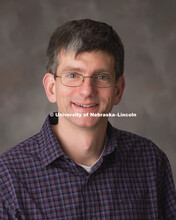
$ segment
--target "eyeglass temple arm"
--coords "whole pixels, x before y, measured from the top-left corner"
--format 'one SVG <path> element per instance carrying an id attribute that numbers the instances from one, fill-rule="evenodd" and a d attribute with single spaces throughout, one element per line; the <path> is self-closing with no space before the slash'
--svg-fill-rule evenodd
<path id="1" fill-rule="evenodd" d="M 55 79 L 56 77 L 61 78 L 61 76 L 57 76 L 56 74 L 52 73 Z"/>

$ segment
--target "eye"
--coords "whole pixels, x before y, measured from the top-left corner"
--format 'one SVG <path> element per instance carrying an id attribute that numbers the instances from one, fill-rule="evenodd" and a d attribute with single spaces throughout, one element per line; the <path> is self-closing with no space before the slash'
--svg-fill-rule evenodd
<path id="1" fill-rule="evenodd" d="M 76 73 L 71 73 L 67 74 L 67 77 L 70 78 L 77 78 L 78 76 L 78 74 Z"/>
<path id="2" fill-rule="evenodd" d="M 101 74 L 96 76 L 98 80 L 108 80 L 109 78 L 107 74 Z"/>

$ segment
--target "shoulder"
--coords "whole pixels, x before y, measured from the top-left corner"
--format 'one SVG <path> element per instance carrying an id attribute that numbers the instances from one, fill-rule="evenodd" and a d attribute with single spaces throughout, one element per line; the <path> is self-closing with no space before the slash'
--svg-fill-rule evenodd
<path id="1" fill-rule="evenodd" d="M 26 174 L 30 172 L 31 172 L 31 167 L 35 165 L 37 160 L 36 160 L 39 154 L 38 153 L 39 148 L 37 147 L 38 145 L 38 134 L 35 135 L 13 147 L 4 153 L 0 156 L 0 193 L 1 199 L 10 205 L 12 203 L 17 200 L 16 195 L 16 186 L 20 184 L 21 180 L 24 179 Z"/>
<path id="2" fill-rule="evenodd" d="M 154 142 L 149 139 L 133 133 L 126 131 L 117 129 L 113 127 L 111 127 L 111 136 L 110 134 L 111 139 L 111 143 L 112 143 L 117 146 L 116 147 L 116 158 L 118 158 L 119 163 L 124 164 L 122 165 L 131 168 L 129 169 L 134 169 L 139 170 L 143 173 L 146 173 L 151 174 L 156 177 L 158 183 L 163 181 L 167 178 L 168 181 L 173 182 L 173 180 L 171 168 L 170 163 L 167 156 Z"/>
<path id="3" fill-rule="evenodd" d="M 34 164 L 39 154 L 38 139 L 38 134 L 36 134 L 8 150 L 0 156 L 0 182 L 3 183 L 8 182 L 15 179 L 20 178 L 20 174 L 24 175 L 24 170 L 28 170 L 28 168 Z"/>
<path id="4" fill-rule="evenodd" d="M 167 162 L 169 160 L 168 159 L 165 153 L 151 140 L 142 136 L 135 134 L 131 132 L 126 131 L 117 129 L 117 128 L 111 126 L 110 133 L 110 137 L 116 145 L 117 150 L 119 149 L 122 153 L 137 159 L 146 160 L 148 160 L 148 162 L 152 161 L 156 161 L 155 162 L 158 167 L 162 162 L 163 161 Z"/>
<path id="5" fill-rule="evenodd" d="M 116 128 L 111 126 L 111 131 L 112 135 L 109 135 L 113 138 L 116 138 L 120 147 L 121 145 L 131 148 L 129 147 L 141 148 L 146 147 L 159 152 L 161 153 L 162 152 L 160 148 L 151 140 L 147 138 L 133 133 L 128 131 L 122 130 Z"/>
<path id="6" fill-rule="evenodd" d="M 18 163 L 18 159 L 20 161 L 24 159 L 29 157 L 30 155 L 34 155 L 38 152 L 35 151 L 38 151 L 38 148 L 35 147 L 38 145 L 38 134 L 37 134 L 33 136 L 16 145 L 8 150 L 0 156 L 0 166 L 1 168 L 3 164 L 8 164 L 8 165 L 12 163 L 12 164 L 15 163 L 15 164 Z"/>

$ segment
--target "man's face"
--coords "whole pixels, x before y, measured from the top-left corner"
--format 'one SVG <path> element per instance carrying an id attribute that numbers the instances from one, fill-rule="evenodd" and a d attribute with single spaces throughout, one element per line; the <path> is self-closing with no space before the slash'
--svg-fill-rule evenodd
<path id="1" fill-rule="evenodd" d="M 103 51 L 98 51 L 96 52 L 84 52 L 80 54 L 75 58 L 75 54 L 72 52 L 64 52 L 60 53 L 59 58 L 59 64 L 57 70 L 56 75 L 59 76 L 66 73 L 78 73 L 84 76 L 92 76 L 102 71 L 107 72 L 113 75 L 114 80 L 114 84 L 112 84 L 112 87 L 106 88 L 100 88 L 96 87 L 91 84 L 91 78 L 85 78 L 84 82 L 81 86 L 77 87 L 68 87 L 63 85 L 60 78 L 56 78 L 54 88 L 56 101 L 58 108 L 59 113 L 69 114 L 73 114 L 80 113 L 82 117 L 68 117 L 59 119 L 59 124 L 65 120 L 70 123 L 74 124 L 81 127 L 90 127 L 95 126 L 102 123 L 107 122 L 107 118 L 103 117 L 90 117 L 90 113 L 109 113 L 112 109 L 113 105 L 118 104 L 119 100 L 118 91 L 118 82 L 115 82 L 114 60 L 112 56 Z M 83 117 L 88 112 L 89 117 Z"/>

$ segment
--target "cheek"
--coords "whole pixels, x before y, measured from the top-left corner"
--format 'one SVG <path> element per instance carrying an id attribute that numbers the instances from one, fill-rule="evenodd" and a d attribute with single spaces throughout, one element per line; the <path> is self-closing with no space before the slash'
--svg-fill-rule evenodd
<path id="1" fill-rule="evenodd" d="M 108 103 L 111 108 L 115 105 L 116 105 L 117 100 L 116 91 L 113 91 L 110 95 Z"/>
<path id="2" fill-rule="evenodd" d="M 58 86 L 56 90 L 56 98 L 58 107 L 63 108 L 69 108 L 71 104 L 71 102 L 73 99 L 75 91 L 74 93 L 73 88 L 67 87 L 61 85 L 60 87 Z"/>
<path id="3" fill-rule="evenodd" d="M 56 98 L 57 97 L 61 99 L 65 97 L 67 97 L 72 93 L 68 91 L 70 91 L 69 87 L 66 87 L 60 84 L 56 86 L 55 90 L 56 94 Z"/>
<path id="4" fill-rule="evenodd" d="M 114 103 L 115 95 L 114 91 L 103 91 L 105 92 L 101 95 L 101 99 L 104 104 L 108 106 L 112 106 Z"/>

